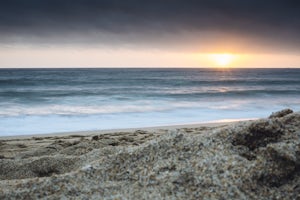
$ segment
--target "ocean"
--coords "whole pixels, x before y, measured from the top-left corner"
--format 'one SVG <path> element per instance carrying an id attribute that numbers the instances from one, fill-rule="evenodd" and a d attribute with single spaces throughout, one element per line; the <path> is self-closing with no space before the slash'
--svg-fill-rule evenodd
<path id="1" fill-rule="evenodd" d="M 53 133 L 58 132 L 103 130 L 110 129 L 146 127 L 168 125 L 202 123 L 266 117 L 273 112 L 286 108 L 290 108 L 296 111 L 300 111 L 300 69 L 153 69 L 106 69 L 0 69 L 0 136 Z"/>

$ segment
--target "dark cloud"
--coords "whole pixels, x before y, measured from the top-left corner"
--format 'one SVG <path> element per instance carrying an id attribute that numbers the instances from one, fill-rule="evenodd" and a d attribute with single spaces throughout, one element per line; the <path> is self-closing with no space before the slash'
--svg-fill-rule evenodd
<path id="1" fill-rule="evenodd" d="M 175 43 L 179 45 L 196 43 L 203 44 L 207 40 L 213 40 L 217 41 L 226 38 L 233 42 L 256 41 L 258 46 L 281 47 L 288 49 L 298 49 L 300 44 L 300 2 L 296 0 L 178 0 L 155 0 L 149 1 L 137 0 L 22 0 L 2 0 L 0 4 L 0 42 L 5 43 L 55 43 L 114 44 L 169 45 Z"/>

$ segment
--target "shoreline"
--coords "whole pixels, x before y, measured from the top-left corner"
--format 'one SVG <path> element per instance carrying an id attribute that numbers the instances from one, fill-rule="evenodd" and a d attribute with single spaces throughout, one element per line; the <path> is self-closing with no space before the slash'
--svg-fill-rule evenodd
<path id="1" fill-rule="evenodd" d="M 149 131 L 168 130 L 177 129 L 188 128 L 209 127 L 213 127 L 226 125 L 230 125 L 236 123 L 250 121 L 256 120 L 259 118 L 250 118 L 252 119 L 247 119 L 225 120 L 227 119 L 209 122 L 191 123 L 181 124 L 169 125 L 157 126 L 143 127 L 131 128 L 109 129 L 98 130 L 76 131 L 59 132 L 47 133 L 36 134 L 20 135 L 15 135 L 1 136 L 0 134 L 0 141 L 3 140 L 27 139 L 29 139 L 35 137 L 54 137 L 76 135 L 81 136 L 79 135 L 86 136 L 92 136 L 96 134 L 112 134 L 118 132 L 133 132 L 138 130 Z"/>

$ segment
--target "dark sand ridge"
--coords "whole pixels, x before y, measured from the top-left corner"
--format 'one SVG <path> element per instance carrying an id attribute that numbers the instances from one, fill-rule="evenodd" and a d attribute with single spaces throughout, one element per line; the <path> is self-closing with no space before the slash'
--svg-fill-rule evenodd
<path id="1" fill-rule="evenodd" d="M 184 199 L 296 199 L 300 197 L 300 113 L 294 113 L 290 110 L 285 110 L 274 114 L 267 119 L 239 122 L 226 125 L 205 126 L 170 129 L 144 130 L 99 134 L 95 132 L 91 135 L 38 136 L 23 138 L 1 138 L 0 143 L 0 199 L 18 198 L 23 199 L 32 199 L 46 197 L 50 199 L 64 198 L 93 199 Z"/>

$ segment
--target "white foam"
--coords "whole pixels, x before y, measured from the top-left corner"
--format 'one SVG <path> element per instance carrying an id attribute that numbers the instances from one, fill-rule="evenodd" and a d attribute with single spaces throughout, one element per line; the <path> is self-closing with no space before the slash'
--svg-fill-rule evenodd
<path id="1" fill-rule="evenodd" d="M 195 108 L 199 108 L 208 109 L 206 108 L 215 109 L 231 109 L 236 107 L 240 107 L 243 102 L 237 102 L 224 105 L 223 106 L 223 102 L 216 102 L 212 103 L 208 102 L 196 102 L 180 101 L 176 102 L 172 101 L 137 101 L 126 104 L 114 103 L 116 104 L 106 105 L 55 105 L 55 104 L 36 106 L 21 106 L 17 105 L 9 106 L 5 107 L 0 110 L 0 116 L 4 117 L 15 116 L 27 116 L 29 115 L 34 116 L 57 115 L 86 115 L 103 114 L 126 113 L 131 113 L 154 112 L 160 112 L 174 110 L 178 109 Z"/>

